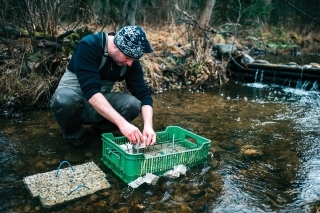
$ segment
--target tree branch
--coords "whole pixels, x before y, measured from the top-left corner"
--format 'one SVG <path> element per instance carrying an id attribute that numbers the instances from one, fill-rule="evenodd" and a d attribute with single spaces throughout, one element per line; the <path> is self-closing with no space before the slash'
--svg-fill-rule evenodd
<path id="1" fill-rule="evenodd" d="M 287 1 L 285 0 L 283 0 L 283 1 L 296 10 L 305 16 L 309 18 L 314 22 L 320 25 L 320 22 L 317 21 L 316 18 L 312 18 L 312 17 L 296 7 Z"/>

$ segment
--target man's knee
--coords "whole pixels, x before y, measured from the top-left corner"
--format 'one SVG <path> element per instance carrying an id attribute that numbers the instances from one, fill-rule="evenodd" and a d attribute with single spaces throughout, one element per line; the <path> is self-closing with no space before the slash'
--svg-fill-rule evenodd
<path id="1" fill-rule="evenodd" d="M 83 105 L 80 103 L 82 99 L 73 89 L 67 88 L 60 88 L 56 90 L 50 101 L 50 107 L 52 111 L 55 111 L 63 109 L 74 109 Z"/>
<path id="2" fill-rule="evenodd" d="M 139 115 L 141 107 L 141 103 L 138 99 L 131 95 L 123 93 L 106 93 L 105 96 L 114 109 L 120 113 L 126 120 L 131 121 L 133 120 Z"/>
<path id="3" fill-rule="evenodd" d="M 125 106 L 126 110 L 124 110 L 125 115 L 123 116 L 127 117 L 128 120 L 132 120 L 136 118 L 139 114 L 141 109 L 141 102 L 137 99 L 135 97 L 128 95 L 130 96 L 126 97 Z"/>
<path id="4" fill-rule="evenodd" d="M 141 106 L 141 102 L 139 100 L 132 96 L 129 96 L 132 98 L 129 98 L 127 102 L 128 102 L 128 105 L 129 107 L 134 113 L 138 115 L 140 112 Z"/>

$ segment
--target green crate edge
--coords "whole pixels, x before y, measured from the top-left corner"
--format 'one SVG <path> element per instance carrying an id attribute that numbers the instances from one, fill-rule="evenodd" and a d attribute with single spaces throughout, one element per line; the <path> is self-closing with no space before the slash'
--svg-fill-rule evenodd
<path id="1" fill-rule="evenodd" d="M 160 132 L 156 132 L 157 135 L 167 135 L 173 132 L 178 133 L 179 136 L 188 137 L 197 140 L 197 147 L 190 150 L 172 154 L 145 159 L 144 155 L 142 153 L 138 154 L 130 154 L 121 149 L 119 145 L 114 141 L 126 139 L 124 136 L 116 137 L 111 133 L 103 133 L 101 138 L 103 143 L 101 161 L 126 183 L 128 183 L 147 173 L 152 173 L 158 175 L 160 175 L 171 169 L 176 165 L 181 164 L 191 167 L 203 163 L 207 160 L 207 156 L 209 149 L 211 140 L 208 139 L 191 132 L 178 126 L 167 126 L 165 130 Z M 184 156 L 184 159 L 178 159 Z M 106 156 L 109 155 L 109 158 Z"/>

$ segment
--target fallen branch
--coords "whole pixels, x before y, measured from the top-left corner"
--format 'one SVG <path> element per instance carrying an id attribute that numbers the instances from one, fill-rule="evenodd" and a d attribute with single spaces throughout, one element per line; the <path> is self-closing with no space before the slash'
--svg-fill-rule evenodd
<path id="1" fill-rule="evenodd" d="M 73 33 L 75 31 L 73 30 L 68 30 L 70 31 L 66 31 L 66 32 L 62 34 L 57 37 L 57 40 L 61 40 L 66 37 Z"/>
<path id="2" fill-rule="evenodd" d="M 314 22 L 320 25 L 320 22 L 317 21 L 316 18 L 312 18 L 312 17 L 301 10 L 293 5 L 287 1 L 286 0 L 282 0 L 294 9 L 296 10 L 305 16 L 309 18 Z"/>

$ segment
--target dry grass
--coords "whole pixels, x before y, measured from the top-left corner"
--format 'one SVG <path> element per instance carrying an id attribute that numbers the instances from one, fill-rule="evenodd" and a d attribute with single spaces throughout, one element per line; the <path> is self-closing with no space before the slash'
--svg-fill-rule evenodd
<path id="1" fill-rule="evenodd" d="M 205 86 L 214 86 L 221 85 L 226 82 L 225 71 L 226 63 L 217 62 L 211 55 L 210 48 L 205 42 L 212 43 L 212 41 L 207 41 L 202 38 L 197 29 L 192 29 L 196 32 L 191 32 L 182 25 L 180 26 L 171 25 L 160 28 L 143 27 L 154 50 L 154 53 L 145 55 L 140 61 L 145 72 L 145 78 L 146 82 L 152 91 L 162 91 L 165 87 L 168 89 L 180 89 L 187 85 L 192 85 L 194 89 Z M 53 58 L 49 55 L 45 57 L 41 54 L 41 59 L 37 63 L 30 65 L 25 63 L 24 57 L 19 56 L 0 66 L 0 79 L 2 83 L 0 86 L 0 98 L 2 104 L 9 107 L 13 104 L 27 107 L 42 104 L 48 105 L 50 98 L 56 87 L 67 65 L 67 61 L 63 61 L 58 58 Z M 124 83 L 116 83 L 115 91 L 126 91 Z M 214 36 L 209 38 L 214 41 Z M 55 61 L 55 63 L 50 62 Z"/>
<path id="2" fill-rule="evenodd" d="M 222 63 L 211 56 L 211 46 L 218 41 L 223 44 L 226 40 L 220 35 L 209 35 L 209 38 L 205 39 L 203 35 L 199 32 L 197 28 L 191 29 L 187 29 L 184 24 L 179 26 L 171 25 L 169 26 L 164 26 L 160 29 L 144 27 L 154 51 L 153 55 L 146 55 L 141 61 L 143 66 L 146 71 L 146 81 L 153 90 L 160 90 L 164 85 L 164 81 L 169 80 L 169 89 L 174 88 L 182 88 L 178 85 L 183 85 L 191 84 L 195 89 L 204 86 L 215 86 L 224 84 L 228 80 L 225 75 L 226 63 Z M 181 73 L 182 77 L 177 76 L 177 73 Z"/>
<path id="3" fill-rule="evenodd" d="M 42 104 L 48 105 L 48 101 L 50 100 L 51 93 L 57 85 L 64 70 L 67 63 L 63 62 L 58 66 L 54 74 L 51 75 L 47 70 L 38 70 L 42 67 L 38 64 L 34 65 L 35 69 L 28 71 L 26 67 L 24 59 L 17 59 L 12 59 L 13 65 L 8 67 L 8 64 L 0 66 L 0 81 L 2 82 L 0 85 L 0 95 L 1 99 L 2 107 L 26 108 Z M 35 68 L 38 67 L 39 69 Z"/>

